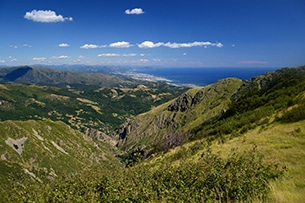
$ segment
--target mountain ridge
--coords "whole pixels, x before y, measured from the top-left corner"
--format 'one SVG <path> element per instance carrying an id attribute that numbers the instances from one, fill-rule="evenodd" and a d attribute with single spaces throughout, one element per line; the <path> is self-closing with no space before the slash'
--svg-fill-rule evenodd
<path id="1" fill-rule="evenodd" d="M 4 68 L 0 68 L 0 82 L 11 82 L 27 84 L 51 85 L 78 84 L 93 85 L 105 87 L 111 87 L 128 86 L 136 84 L 130 80 L 104 74 L 96 73 L 91 73 L 71 71 L 58 70 L 50 68 L 43 67 L 29 66 L 20 66 L 22 67 Z"/>
<path id="2" fill-rule="evenodd" d="M 131 149 L 142 144 L 148 148 L 159 145 L 169 148 L 179 145 L 185 140 L 191 137 L 190 134 L 198 134 L 201 130 L 202 126 L 207 126 L 208 123 L 217 122 L 230 117 L 236 116 L 250 110 L 252 111 L 261 107 L 266 109 L 261 111 L 265 113 L 287 107 L 288 101 L 281 102 L 275 103 L 281 99 L 278 94 L 284 94 L 280 91 L 284 88 L 293 90 L 297 88 L 301 88 L 299 91 L 304 89 L 301 82 L 305 80 L 305 66 L 293 68 L 284 68 L 255 77 L 249 80 L 242 81 L 238 79 L 224 79 L 201 89 L 191 89 L 176 99 L 166 106 L 158 107 L 159 111 L 154 109 L 144 114 L 138 116 L 121 126 L 116 136 L 120 139 L 119 146 L 123 149 Z M 264 107 L 268 101 L 271 102 L 270 108 Z M 206 98 L 200 108 L 200 103 L 204 97 Z M 164 126 L 171 129 L 168 131 L 164 130 Z M 225 86 L 226 82 L 229 84 L 226 90 Z M 218 111 L 213 111 L 214 107 Z M 219 96 L 214 98 L 213 95 Z M 230 85 L 228 81 L 232 81 Z M 274 88 L 274 92 L 270 91 Z M 292 96 L 292 92 L 288 93 Z M 230 86 L 233 89 L 229 90 Z M 270 98 L 271 96 L 275 99 Z M 266 97 L 262 99 L 259 98 Z"/>
<path id="3" fill-rule="evenodd" d="M 227 78 L 202 88 L 189 89 L 178 96 L 159 103 L 152 103 L 151 110 L 138 113 L 126 117 L 126 122 L 116 131 L 88 128 L 81 132 L 81 128 L 76 127 L 87 121 L 94 126 L 102 125 L 91 121 L 89 116 L 81 117 L 82 113 L 86 115 L 100 115 L 106 112 L 102 105 L 108 104 L 113 109 L 107 116 L 119 117 L 113 110 L 115 102 L 127 97 L 128 106 L 138 99 L 142 99 L 133 110 L 138 110 L 141 104 L 165 96 L 166 92 L 158 92 L 159 85 L 149 87 L 142 84 L 132 88 L 94 88 L 89 91 L 67 88 L 17 84 L 13 83 L 0 85 L 0 111 L 5 112 L 9 115 L 15 112 L 18 103 L 26 106 L 22 110 L 33 114 L 32 119 L 26 118 L 22 121 L 16 121 L 22 117 L 0 121 L 0 172 L 1 183 L 6 190 L 16 192 L 12 198 L 4 191 L 7 200 L 47 201 L 51 202 L 74 201 L 104 201 L 108 202 L 123 201 L 175 201 L 183 199 L 187 201 L 205 200 L 226 202 L 255 201 L 276 201 L 292 199 L 301 202 L 305 197 L 301 194 L 305 189 L 302 183 L 302 175 L 305 170 L 302 156 L 304 152 L 305 88 L 305 66 L 291 68 L 285 68 L 247 80 L 242 80 L 235 78 Z M 59 105 L 49 114 L 39 116 L 37 109 L 47 106 L 52 100 L 70 105 L 64 107 Z M 70 118 L 68 122 L 52 120 L 47 116 L 64 117 Z M 76 105 L 66 113 L 61 110 Z M 279 191 L 284 193 L 287 197 L 279 195 Z M 110 98 L 109 103 L 105 103 L 105 98 Z M 141 97 L 148 92 L 148 97 Z M 102 94 L 103 100 L 98 100 Z M 59 178 L 67 175 L 67 178 Z"/>

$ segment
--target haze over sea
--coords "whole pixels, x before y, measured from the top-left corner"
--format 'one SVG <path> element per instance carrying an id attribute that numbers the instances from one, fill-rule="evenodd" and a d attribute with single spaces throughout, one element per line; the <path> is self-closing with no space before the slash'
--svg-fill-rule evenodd
<path id="1" fill-rule="evenodd" d="M 240 79 L 247 80 L 265 73 L 277 70 L 279 68 L 261 68 L 263 67 L 257 68 L 214 68 L 216 67 L 210 68 L 193 68 L 187 67 L 183 68 L 179 67 L 180 68 L 144 68 L 134 69 L 133 72 L 156 76 L 157 77 L 161 77 L 170 80 L 172 84 L 182 85 L 189 84 L 187 85 L 204 86 L 213 83 L 221 79 L 231 77 L 235 77 Z"/>

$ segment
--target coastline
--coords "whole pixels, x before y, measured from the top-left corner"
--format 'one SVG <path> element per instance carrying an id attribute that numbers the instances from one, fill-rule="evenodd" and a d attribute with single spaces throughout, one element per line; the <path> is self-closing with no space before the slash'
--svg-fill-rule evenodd
<path id="1" fill-rule="evenodd" d="M 187 67 L 185 68 L 142 68 L 117 72 L 112 73 L 116 75 L 120 75 L 134 79 L 139 80 L 154 82 L 158 82 L 160 81 L 165 82 L 171 85 L 182 86 L 191 88 L 202 87 L 213 83 L 219 80 L 226 78 L 230 78 L 235 77 L 243 80 L 247 80 L 260 75 L 273 71 L 277 70 L 279 68 L 220 68 L 195 68 Z"/>

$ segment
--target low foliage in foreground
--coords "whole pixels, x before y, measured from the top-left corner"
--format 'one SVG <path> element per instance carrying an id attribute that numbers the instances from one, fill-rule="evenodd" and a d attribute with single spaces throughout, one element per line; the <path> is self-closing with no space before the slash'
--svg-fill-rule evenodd
<path id="1" fill-rule="evenodd" d="M 208 150 L 203 153 L 198 161 L 184 161 L 181 159 L 174 166 L 167 163 L 153 166 L 149 163 L 140 163 L 133 167 L 100 173 L 90 171 L 81 175 L 77 175 L 67 178 L 60 178 L 55 181 L 41 185 L 41 183 L 33 184 L 19 184 L 15 183 L 12 185 L 13 191 L 10 195 L 6 197 L 7 201 L 14 202 L 243 202 L 264 201 L 268 199 L 269 187 L 268 182 L 281 176 L 284 170 L 275 164 L 267 164 L 262 161 L 262 157 L 254 150 L 240 154 L 234 151 L 226 158 L 222 158 Z"/>

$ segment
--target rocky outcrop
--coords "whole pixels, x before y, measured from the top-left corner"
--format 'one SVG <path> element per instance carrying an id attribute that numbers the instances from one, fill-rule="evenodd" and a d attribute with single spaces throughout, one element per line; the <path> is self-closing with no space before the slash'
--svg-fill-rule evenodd
<path id="1" fill-rule="evenodd" d="M 13 149 L 20 155 L 23 153 L 24 149 L 24 145 L 25 141 L 29 138 L 27 137 L 23 137 L 23 138 L 15 140 L 16 139 L 9 138 L 4 142 L 11 147 Z"/>
<path id="2" fill-rule="evenodd" d="M 137 146 L 144 145 L 149 147 L 154 146 L 164 149 L 171 148 L 179 145 L 190 136 L 190 130 L 199 125 L 216 116 L 222 115 L 229 107 L 232 95 L 235 93 L 242 83 L 241 80 L 234 78 L 227 78 L 229 79 L 224 79 L 203 88 L 199 88 L 191 89 L 176 99 L 157 107 L 149 112 L 139 115 L 122 125 L 117 132 L 116 136 L 119 141 L 117 146 L 122 149 L 127 150 L 131 150 Z"/>
<path id="3" fill-rule="evenodd" d="M 110 145 L 115 146 L 117 142 L 111 137 L 100 131 L 92 128 L 87 128 L 85 131 L 85 133 L 88 137 L 92 139 L 92 140 L 99 141 L 110 144 Z"/>
<path id="4" fill-rule="evenodd" d="M 190 108 L 192 106 L 193 102 L 192 99 L 193 101 L 193 97 L 190 93 L 186 92 L 188 93 L 185 93 L 181 96 L 177 98 L 174 102 L 170 104 L 167 108 L 168 111 L 177 111 L 175 112 L 179 111 L 183 112 Z"/>

